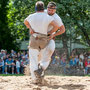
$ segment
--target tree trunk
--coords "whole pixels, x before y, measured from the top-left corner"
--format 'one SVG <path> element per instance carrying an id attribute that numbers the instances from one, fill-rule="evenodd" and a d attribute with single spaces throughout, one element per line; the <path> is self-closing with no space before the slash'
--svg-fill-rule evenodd
<path id="1" fill-rule="evenodd" d="M 67 38 L 66 31 L 62 36 L 62 40 L 64 52 L 66 53 L 68 59 L 69 54 L 68 56 L 68 49 L 67 42 Z"/>

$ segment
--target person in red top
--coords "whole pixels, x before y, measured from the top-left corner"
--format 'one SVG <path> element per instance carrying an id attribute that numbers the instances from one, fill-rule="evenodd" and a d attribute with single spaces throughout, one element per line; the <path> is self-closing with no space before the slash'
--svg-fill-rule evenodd
<path id="1" fill-rule="evenodd" d="M 89 57 L 85 59 L 85 74 L 88 74 L 90 70 L 90 57 Z"/>

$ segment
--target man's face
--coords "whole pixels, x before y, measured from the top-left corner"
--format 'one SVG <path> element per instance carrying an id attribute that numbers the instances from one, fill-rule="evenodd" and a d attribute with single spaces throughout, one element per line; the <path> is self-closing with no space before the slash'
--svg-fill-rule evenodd
<path id="1" fill-rule="evenodd" d="M 51 15 L 55 14 L 56 10 L 56 7 L 48 7 L 47 10 L 48 14 Z"/>

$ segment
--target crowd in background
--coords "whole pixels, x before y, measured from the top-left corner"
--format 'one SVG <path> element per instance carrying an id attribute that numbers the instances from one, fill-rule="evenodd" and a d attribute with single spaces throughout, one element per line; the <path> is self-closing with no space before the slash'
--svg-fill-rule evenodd
<path id="1" fill-rule="evenodd" d="M 30 63 L 29 59 L 29 55 L 28 51 L 16 52 L 13 50 L 12 49 L 10 53 L 7 52 L 7 50 L 3 50 L 3 48 L 0 52 L 0 73 L 5 74 L 10 74 L 8 73 L 13 74 L 22 74 L 24 73 L 24 69 L 26 66 L 27 65 Z M 78 54 L 73 53 L 76 51 L 72 51 L 71 55 L 67 61 L 67 57 L 66 53 L 64 53 L 61 55 L 59 55 L 56 53 L 53 54 L 52 57 L 51 65 L 61 65 L 64 69 L 64 73 L 66 73 L 66 67 L 69 67 L 71 69 L 75 68 L 78 69 L 78 68 L 82 70 L 84 70 L 84 74 L 88 74 L 89 73 L 90 75 L 90 52 L 86 53 L 87 52 Z"/>
<path id="2" fill-rule="evenodd" d="M 21 74 L 19 73 L 23 74 L 24 72 L 24 68 L 25 68 L 28 63 L 29 65 L 29 59 L 28 50 L 26 53 L 25 51 L 16 53 L 14 50 L 11 50 L 10 54 L 9 52 L 8 54 L 7 50 L 3 50 L 3 48 L 0 53 L 0 73 L 5 74 L 10 74 L 8 73 L 13 74 Z"/>
<path id="3" fill-rule="evenodd" d="M 57 54 L 52 56 L 52 60 L 51 64 L 53 65 L 57 64 L 55 65 L 62 65 L 62 66 L 64 69 L 64 73 L 66 73 L 66 69 L 68 66 L 69 70 L 70 70 L 74 68 L 74 71 L 76 69 L 80 69 L 82 71 L 83 69 L 85 75 L 86 74 L 90 74 L 90 52 L 87 52 L 86 54 L 86 52 L 78 54 L 73 52 L 75 52 L 74 50 L 71 54 L 71 55 L 67 61 L 67 56 L 64 52 L 61 56 L 57 55 Z"/>

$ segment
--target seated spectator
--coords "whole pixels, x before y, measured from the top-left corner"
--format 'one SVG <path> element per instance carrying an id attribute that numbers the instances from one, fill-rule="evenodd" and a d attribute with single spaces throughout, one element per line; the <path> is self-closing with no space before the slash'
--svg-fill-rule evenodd
<path id="1" fill-rule="evenodd" d="M 14 68 L 14 73 L 16 73 L 16 57 L 14 56 L 12 57 L 13 63 L 12 64 Z"/>
<path id="2" fill-rule="evenodd" d="M 78 65 L 79 63 L 79 68 L 82 69 L 83 67 L 83 62 L 81 58 L 79 58 L 79 62 Z"/>
<path id="3" fill-rule="evenodd" d="M 61 64 L 63 68 L 64 73 L 66 73 L 66 54 L 63 54 L 61 57 Z"/>
<path id="4" fill-rule="evenodd" d="M 78 55 L 75 55 L 75 60 L 78 65 L 79 59 Z"/>
<path id="5" fill-rule="evenodd" d="M 61 57 L 61 65 L 64 66 L 66 65 L 66 54 L 63 54 Z"/>
<path id="6" fill-rule="evenodd" d="M 90 73 L 89 71 L 90 69 L 90 58 L 88 57 L 86 61 L 85 59 L 85 74 L 86 74 Z"/>
<path id="7" fill-rule="evenodd" d="M 55 52 L 54 52 L 51 58 L 52 62 L 51 60 L 51 65 L 54 65 L 56 63 Z"/>
<path id="8" fill-rule="evenodd" d="M 5 50 L 2 49 L 0 54 L 0 58 L 4 56 L 5 56 Z"/>
<path id="9" fill-rule="evenodd" d="M 18 75 L 20 72 L 20 63 L 18 59 L 16 59 L 16 69 Z"/>
<path id="10" fill-rule="evenodd" d="M 30 64 L 30 60 L 28 55 L 27 57 L 26 62 L 27 65 Z"/>
<path id="11" fill-rule="evenodd" d="M 21 67 L 20 65 L 21 72 L 23 75 L 24 72 L 24 68 L 26 67 L 27 63 L 26 58 L 25 60 L 25 56 L 22 56 L 22 60 L 20 62 Z"/>
<path id="12" fill-rule="evenodd" d="M 17 56 L 17 57 L 20 62 L 21 58 L 21 53 L 19 52 L 18 51 Z"/>
<path id="13" fill-rule="evenodd" d="M 3 58 L 0 58 L 0 70 L 2 73 L 3 75 L 4 73 L 4 62 Z"/>
<path id="14" fill-rule="evenodd" d="M 84 62 L 84 66 L 85 70 L 84 69 L 84 74 L 87 74 L 87 57 L 86 55 Z"/>
<path id="15" fill-rule="evenodd" d="M 11 71 L 13 75 L 14 73 L 14 68 L 13 61 L 9 55 L 9 58 L 6 60 L 5 65 L 5 71 L 6 75 L 9 70 L 9 74 Z"/>
<path id="16" fill-rule="evenodd" d="M 84 54 L 82 52 L 79 56 L 79 58 L 83 59 L 81 60 L 84 61 Z"/>
<path id="17" fill-rule="evenodd" d="M 70 67 L 73 68 L 71 67 L 76 67 L 77 64 L 75 59 L 76 58 L 72 57 L 69 62 Z"/>
<path id="18" fill-rule="evenodd" d="M 15 56 L 15 51 L 13 50 L 11 50 L 10 56 L 13 57 L 11 56 Z"/>
<path id="19" fill-rule="evenodd" d="M 88 57 L 87 66 L 87 73 L 90 73 L 90 57 Z"/>

